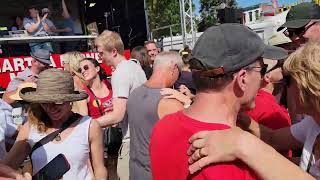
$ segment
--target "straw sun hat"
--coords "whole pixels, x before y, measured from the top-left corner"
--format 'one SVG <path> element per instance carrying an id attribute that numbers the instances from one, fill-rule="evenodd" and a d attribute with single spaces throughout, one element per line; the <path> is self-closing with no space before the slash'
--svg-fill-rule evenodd
<path id="1" fill-rule="evenodd" d="M 29 88 L 36 88 L 37 84 L 36 86 L 36 83 L 30 82 L 21 82 L 23 83 L 19 84 L 17 89 L 14 94 L 10 95 L 10 99 L 17 100 L 15 101 L 19 101 L 23 100 L 20 96 L 20 92 L 22 89 Z"/>
<path id="2" fill-rule="evenodd" d="M 20 97 L 25 101 L 33 103 L 57 103 L 72 102 L 82 100 L 87 98 L 89 96 L 84 92 L 74 91 L 74 82 L 72 76 L 67 72 L 57 69 L 52 68 L 44 71 L 40 73 L 37 83 L 37 88 L 25 88 L 21 89 L 20 93 Z"/>

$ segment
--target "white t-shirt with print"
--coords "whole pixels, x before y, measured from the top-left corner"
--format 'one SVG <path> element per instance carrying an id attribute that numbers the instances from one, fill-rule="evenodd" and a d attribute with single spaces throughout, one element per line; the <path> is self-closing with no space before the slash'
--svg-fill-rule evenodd
<path id="1" fill-rule="evenodd" d="M 128 98 L 132 91 L 136 88 L 140 86 L 144 83 L 145 83 L 147 79 L 143 70 L 139 64 L 131 60 L 125 61 L 127 60 L 124 60 L 118 64 L 115 70 L 112 75 L 111 81 L 113 94 L 113 98 L 123 97 L 124 98 Z M 129 127 L 127 119 L 125 114 L 125 116 L 121 124 L 122 131 L 123 135 L 123 141 L 128 141 L 130 137 L 129 132 Z"/>
<path id="2" fill-rule="evenodd" d="M 302 121 L 298 123 L 293 125 L 290 130 L 291 130 L 292 135 L 300 142 L 304 144 L 300 163 L 300 167 L 305 171 L 307 170 L 310 157 L 312 158 L 311 161 L 311 165 L 309 170 L 309 174 L 310 174 L 318 179 L 320 178 L 320 163 L 319 165 L 320 160 L 318 156 L 317 160 L 312 153 L 312 150 L 315 143 L 315 141 L 317 137 L 320 132 L 320 128 L 319 126 L 312 117 L 308 116 L 306 116 Z M 320 143 L 319 139 L 316 143 Z"/>

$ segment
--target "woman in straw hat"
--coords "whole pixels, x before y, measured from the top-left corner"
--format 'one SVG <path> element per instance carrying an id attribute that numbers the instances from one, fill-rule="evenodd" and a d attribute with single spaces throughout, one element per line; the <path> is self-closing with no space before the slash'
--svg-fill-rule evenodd
<path id="1" fill-rule="evenodd" d="M 79 115 L 75 114 L 71 111 L 71 103 L 77 101 L 82 100 L 88 97 L 87 93 L 74 91 L 74 86 L 72 76 L 67 72 L 56 69 L 49 69 L 40 73 L 36 89 L 30 88 L 21 89 L 20 95 L 23 100 L 32 103 L 29 112 L 29 118 L 28 122 L 24 124 L 19 133 L 16 142 L 4 161 L 13 168 L 17 169 L 27 156 L 30 155 L 33 167 L 33 175 L 46 166 L 49 162 L 60 154 L 64 155 L 71 168 L 63 175 L 63 179 L 106 179 L 107 173 L 103 163 L 103 149 L 102 132 L 100 127 L 97 122 L 93 121 L 87 116 L 83 117 Z M 43 138 L 54 132 L 63 129 L 66 129 L 54 136 L 51 141 L 39 146 L 35 150 L 34 145 Z"/>
<path id="2" fill-rule="evenodd" d="M 85 88 L 87 84 L 86 81 L 82 75 L 79 71 L 80 67 L 80 61 L 86 57 L 80 52 L 76 51 L 71 51 L 73 52 L 68 52 L 62 55 L 61 58 L 61 63 L 65 71 L 69 72 L 73 78 L 74 82 L 74 86 L 76 91 L 83 91 L 83 88 Z M 72 111 L 76 113 L 80 114 L 84 116 L 88 115 L 88 111 L 87 104 L 86 100 L 82 100 L 80 101 L 74 102 L 72 106 Z"/>

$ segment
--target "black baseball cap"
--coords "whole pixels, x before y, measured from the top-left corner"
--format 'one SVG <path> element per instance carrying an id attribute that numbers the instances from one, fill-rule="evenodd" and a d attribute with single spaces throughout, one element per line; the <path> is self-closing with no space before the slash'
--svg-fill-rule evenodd
<path id="1" fill-rule="evenodd" d="M 306 26 L 310 21 L 316 19 L 320 19 L 320 6 L 312 2 L 305 2 L 295 6 L 290 9 L 286 17 L 286 22 L 281 26 L 277 29 L 277 31 L 281 31 L 284 28 L 296 29 L 299 28 Z"/>
<path id="2" fill-rule="evenodd" d="M 203 68 L 200 70 L 212 70 L 219 69 L 218 74 L 215 75 L 222 75 L 229 72 L 233 72 L 249 65 L 253 63 L 260 57 L 276 60 L 283 59 L 287 58 L 288 54 L 287 51 L 281 48 L 264 44 L 263 40 L 254 32 L 247 27 L 243 25 L 239 24 L 232 24 L 228 23 L 217 26 L 213 26 L 207 29 L 200 37 L 194 47 L 192 53 L 192 61 L 194 60 L 199 61 Z M 191 66 L 192 70 L 197 68 L 194 68 Z"/>

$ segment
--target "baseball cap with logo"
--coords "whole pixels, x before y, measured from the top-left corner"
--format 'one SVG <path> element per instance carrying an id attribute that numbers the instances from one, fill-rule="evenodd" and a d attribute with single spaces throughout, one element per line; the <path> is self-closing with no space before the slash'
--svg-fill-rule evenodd
<path id="1" fill-rule="evenodd" d="M 311 20 L 319 19 L 320 21 L 320 6 L 312 2 L 305 2 L 300 4 L 299 4 L 291 8 L 288 13 L 286 18 L 286 22 L 281 26 L 279 27 L 277 31 L 281 31 L 284 28 L 296 29 L 299 28 L 306 26 Z"/>
<path id="2" fill-rule="evenodd" d="M 196 70 L 207 71 L 212 71 L 210 76 L 205 72 L 206 76 L 213 77 L 225 74 L 229 72 L 234 72 L 255 62 L 259 57 L 276 60 L 281 59 L 285 59 L 287 56 L 287 51 L 281 48 L 273 46 L 265 45 L 262 39 L 254 32 L 247 27 L 240 24 L 224 24 L 217 26 L 213 26 L 209 28 L 201 35 L 192 51 L 191 68 Z"/>

